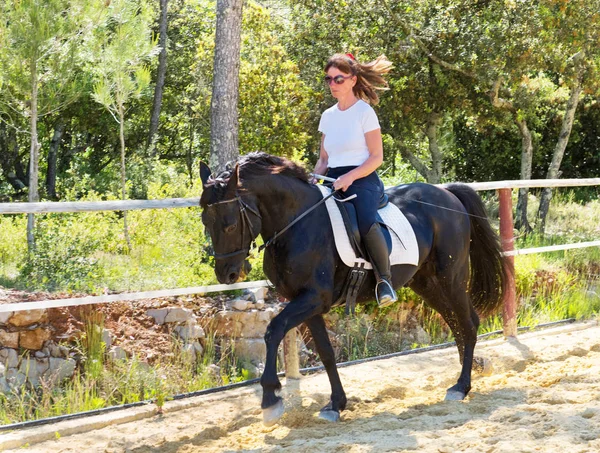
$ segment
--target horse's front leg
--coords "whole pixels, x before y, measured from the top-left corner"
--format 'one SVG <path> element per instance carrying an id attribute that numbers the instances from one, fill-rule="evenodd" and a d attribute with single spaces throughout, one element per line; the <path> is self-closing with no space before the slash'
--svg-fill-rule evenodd
<path id="1" fill-rule="evenodd" d="M 327 420 L 337 422 L 340 417 L 340 412 L 346 408 L 347 400 L 337 369 L 334 350 L 331 344 L 326 328 L 325 322 L 322 315 L 319 314 L 309 319 L 305 323 L 309 328 L 315 344 L 317 351 L 329 377 L 332 391 L 330 402 L 324 407 L 320 411 L 319 417 Z"/>
<path id="2" fill-rule="evenodd" d="M 317 297 L 316 290 L 306 290 L 293 299 L 288 304 L 269 324 L 264 337 L 267 349 L 265 368 L 260 381 L 263 391 L 261 407 L 263 411 L 263 422 L 267 427 L 277 422 L 284 412 L 282 399 L 274 393 L 282 387 L 277 375 L 277 354 L 278 348 L 286 333 L 309 318 L 321 312 L 322 306 Z"/>

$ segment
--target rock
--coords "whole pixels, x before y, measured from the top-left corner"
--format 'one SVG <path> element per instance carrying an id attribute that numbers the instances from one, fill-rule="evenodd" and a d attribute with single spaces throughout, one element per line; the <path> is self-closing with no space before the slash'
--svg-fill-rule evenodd
<path id="1" fill-rule="evenodd" d="M 103 329 L 102 334 L 102 341 L 103 343 L 104 341 L 106 350 L 110 349 L 110 348 L 112 345 L 112 339 L 110 331 L 106 329 Z"/>
<path id="2" fill-rule="evenodd" d="M 265 301 L 263 300 L 257 300 L 255 304 L 255 307 L 260 310 L 262 310 L 263 309 L 265 305 Z"/>
<path id="3" fill-rule="evenodd" d="M 221 376 L 220 373 L 220 367 L 214 364 L 212 364 L 207 367 L 208 369 L 209 374 L 213 376 L 215 379 L 219 380 Z"/>
<path id="4" fill-rule="evenodd" d="M 154 318 L 155 322 L 160 325 L 162 325 L 165 323 L 165 319 L 170 309 L 166 308 L 161 308 L 159 309 L 153 309 L 147 310 L 146 315 L 147 315 Z"/>
<path id="5" fill-rule="evenodd" d="M 45 321 L 47 318 L 46 314 L 46 310 L 26 310 L 24 311 L 14 312 L 13 316 L 8 320 L 9 324 L 19 327 L 27 326 Z"/>
<path id="6" fill-rule="evenodd" d="M 181 323 L 186 322 L 193 317 L 193 311 L 189 309 L 178 307 L 174 307 L 176 308 L 171 308 L 165 318 L 165 323 L 174 323 L 176 322 Z"/>
<path id="7" fill-rule="evenodd" d="M 255 302 L 257 302 L 260 300 L 264 301 L 265 300 L 268 293 L 268 288 L 264 287 L 260 287 L 262 288 L 254 288 L 249 290 L 249 291 L 252 295 Z"/>
<path id="8" fill-rule="evenodd" d="M 194 348 L 197 357 L 201 357 L 204 351 L 203 347 L 202 346 L 199 342 L 195 341 L 197 342 L 193 342 L 192 345 Z"/>
<path id="9" fill-rule="evenodd" d="M 241 299 L 237 299 L 232 302 L 231 305 L 233 308 L 239 311 L 245 311 L 248 307 L 249 303 L 247 300 Z"/>
<path id="10" fill-rule="evenodd" d="M 9 332 L 0 328 L 0 346 L 7 348 L 11 348 L 14 349 L 18 348 L 19 344 L 19 332 Z"/>
<path id="11" fill-rule="evenodd" d="M 52 341 L 48 341 L 45 345 L 45 351 L 47 348 L 48 352 L 48 356 L 56 358 L 61 357 L 61 352 L 58 345 Z"/>
<path id="12" fill-rule="evenodd" d="M 75 360 L 71 359 L 49 358 L 49 367 L 44 375 L 44 379 L 46 380 L 53 386 L 61 382 L 66 379 L 71 378 L 75 372 L 76 364 Z"/>
<path id="13" fill-rule="evenodd" d="M 196 351 L 193 345 L 191 344 L 187 344 L 182 347 L 182 352 L 181 350 L 183 360 L 186 362 L 190 363 L 194 363 L 196 360 Z"/>
<path id="14" fill-rule="evenodd" d="M 414 334 L 414 338 L 416 343 L 421 344 L 429 344 L 431 343 L 431 339 L 430 337 L 424 329 L 420 326 L 416 326 Z"/>
<path id="15" fill-rule="evenodd" d="M 25 374 L 14 368 L 12 368 L 7 370 L 6 375 L 6 380 L 7 384 L 10 389 L 20 389 L 25 383 L 27 379 Z"/>
<path id="16" fill-rule="evenodd" d="M 23 359 L 20 365 L 19 370 L 26 378 L 32 386 L 37 387 L 40 385 L 40 377 L 47 371 L 49 367 L 49 363 L 48 359 L 43 359 L 39 360 L 28 358 L 30 359 Z"/>
<path id="17" fill-rule="evenodd" d="M 4 364 L 0 363 L 0 377 L 4 377 L 6 372 L 6 368 Z"/>
<path id="18" fill-rule="evenodd" d="M 10 388 L 8 384 L 7 379 L 4 377 L 0 376 L 0 393 L 6 395 L 10 392 Z"/>
<path id="19" fill-rule="evenodd" d="M 7 324 L 9 319 L 12 317 L 13 313 L 14 312 L 1 312 L 0 315 L 0 325 L 5 324 Z"/>
<path id="20" fill-rule="evenodd" d="M 19 332 L 19 345 L 20 347 L 32 350 L 39 350 L 43 348 L 44 342 L 50 338 L 50 332 L 42 328 L 37 328 L 33 330 L 23 331 Z"/>
<path id="21" fill-rule="evenodd" d="M 202 327 L 196 324 L 188 323 L 183 326 L 177 326 L 174 330 L 180 338 L 186 342 L 189 342 L 190 340 L 194 340 L 205 337 L 205 333 Z"/>
<path id="22" fill-rule="evenodd" d="M 0 350 L 0 363 L 4 363 L 7 368 L 17 368 L 19 361 L 17 352 L 15 349 L 5 348 Z"/>
<path id="23" fill-rule="evenodd" d="M 263 338 L 251 338 L 249 339 L 236 339 L 234 342 L 234 350 L 237 357 L 244 360 L 256 362 L 264 362 L 266 358 L 266 345 Z"/>
<path id="24" fill-rule="evenodd" d="M 48 355 L 41 351 L 37 351 L 34 353 L 34 357 L 38 359 L 46 358 Z"/>
<path id="25" fill-rule="evenodd" d="M 113 346 L 108 352 L 108 356 L 110 360 L 115 361 L 123 360 L 127 359 L 127 355 L 126 351 L 122 348 L 118 346 Z"/>

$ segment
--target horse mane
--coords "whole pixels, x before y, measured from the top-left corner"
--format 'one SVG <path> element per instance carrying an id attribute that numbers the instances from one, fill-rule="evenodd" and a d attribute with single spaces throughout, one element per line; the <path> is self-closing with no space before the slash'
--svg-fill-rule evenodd
<path id="1" fill-rule="evenodd" d="M 309 175 L 305 168 L 285 158 L 272 155 L 262 152 L 252 152 L 238 160 L 239 168 L 239 175 L 241 180 L 247 179 L 250 180 L 262 176 L 271 174 L 278 174 L 299 179 L 304 182 L 309 182 Z"/>
<path id="2" fill-rule="evenodd" d="M 306 169 L 290 160 L 262 152 L 252 152 L 238 159 L 240 181 L 250 181 L 266 175 L 281 175 L 297 179 L 304 182 L 308 183 L 309 179 L 309 175 Z M 223 171 L 216 177 L 211 177 L 205 187 L 211 187 L 211 191 L 204 191 L 201 201 L 201 205 L 213 203 L 222 200 L 225 195 L 229 180 L 234 170 L 229 163 L 227 169 Z"/>
<path id="3" fill-rule="evenodd" d="M 240 180 L 251 180 L 262 176 L 269 175 L 278 174 L 299 179 L 304 182 L 309 182 L 309 176 L 307 170 L 303 167 L 285 158 L 272 155 L 262 152 L 252 152 L 238 159 L 237 163 L 239 166 L 239 174 Z M 230 162 L 227 169 L 223 171 L 208 184 L 217 187 L 225 187 L 233 171 L 232 166 Z"/>

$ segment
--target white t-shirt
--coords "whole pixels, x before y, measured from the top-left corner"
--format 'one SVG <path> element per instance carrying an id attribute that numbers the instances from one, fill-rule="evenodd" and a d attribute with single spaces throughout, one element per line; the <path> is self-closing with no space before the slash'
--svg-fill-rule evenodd
<path id="1" fill-rule="evenodd" d="M 318 130 L 325 135 L 324 148 L 328 155 L 328 168 L 348 166 L 359 166 L 369 158 L 369 152 L 365 138 L 365 133 L 381 128 L 380 127 L 376 113 L 370 105 L 362 100 L 358 100 L 354 105 L 343 111 L 339 110 L 337 103 L 322 114 Z"/>

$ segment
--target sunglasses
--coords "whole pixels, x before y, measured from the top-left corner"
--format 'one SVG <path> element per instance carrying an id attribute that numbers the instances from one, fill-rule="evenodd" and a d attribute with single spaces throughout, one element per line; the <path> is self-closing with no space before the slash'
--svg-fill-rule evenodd
<path id="1" fill-rule="evenodd" d="M 332 81 L 336 83 L 334 84 L 340 85 L 344 83 L 346 79 L 350 79 L 354 76 L 346 76 L 338 75 L 334 77 L 328 75 L 324 77 L 324 81 L 327 85 L 331 85 Z"/>

